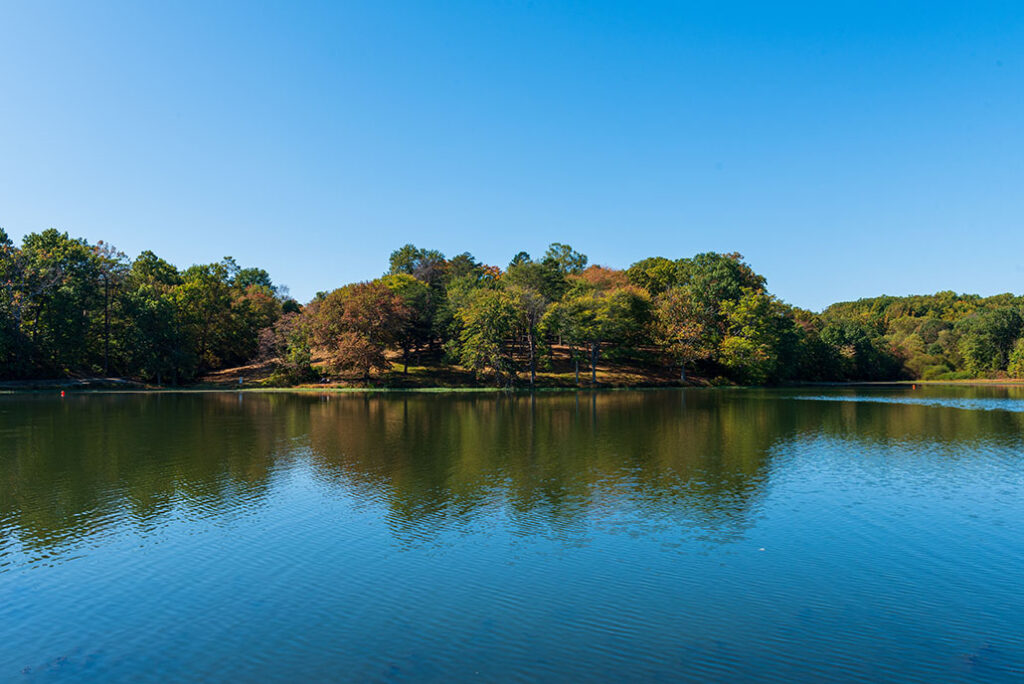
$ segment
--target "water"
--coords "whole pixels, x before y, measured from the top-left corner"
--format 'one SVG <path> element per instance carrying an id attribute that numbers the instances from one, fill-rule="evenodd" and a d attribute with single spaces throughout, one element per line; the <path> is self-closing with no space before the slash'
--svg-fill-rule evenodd
<path id="1" fill-rule="evenodd" d="M 246 393 L 0 397 L 0 681 L 480 681 L 691 680 L 748 681 L 1023 681 L 1024 670 L 1024 390 L 989 387 L 819 391 L 694 390 L 498 396 L 489 394 L 362 396 Z"/>

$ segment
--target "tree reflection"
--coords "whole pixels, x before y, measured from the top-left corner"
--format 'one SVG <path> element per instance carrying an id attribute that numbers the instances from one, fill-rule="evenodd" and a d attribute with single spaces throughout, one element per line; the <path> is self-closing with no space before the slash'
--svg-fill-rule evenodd
<path id="1" fill-rule="evenodd" d="M 773 468 L 786 466 L 774 457 L 795 441 L 823 434 L 839 441 L 901 446 L 924 442 L 958 448 L 937 453 L 960 453 L 981 442 L 1020 446 L 1024 413 L 1005 410 L 979 411 L 910 404 L 809 400 L 805 391 L 687 391 L 521 394 L 387 395 L 228 394 L 83 395 L 59 401 L 46 397 L 13 396 L 0 399 L 0 552 L 16 538 L 25 548 L 50 549 L 128 525 L 145 534 L 171 516 L 223 516 L 265 505 L 275 488 L 275 473 L 297 463 L 308 467 L 325 491 L 385 507 L 388 524 L 401 541 L 429 540 L 451 530 L 505 519 L 513 534 L 578 537 L 592 525 L 612 525 L 625 511 L 632 524 L 651 524 L 722 541 L 744 532 L 769 488 Z M 977 398 L 1022 398 L 1018 390 L 983 388 Z M 912 396 L 937 396 L 938 389 Z"/>

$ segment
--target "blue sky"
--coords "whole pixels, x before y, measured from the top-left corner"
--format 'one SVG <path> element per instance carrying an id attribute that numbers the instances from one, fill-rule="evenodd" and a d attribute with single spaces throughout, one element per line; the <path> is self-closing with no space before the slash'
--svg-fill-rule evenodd
<path id="1" fill-rule="evenodd" d="M 650 254 L 677 257 L 710 250 L 742 252 L 781 298 L 808 309 L 863 296 L 956 290 L 987 294 L 1024 289 L 1024 5 L 1016 3 L 483 2 L 193 2 L 57 3 L 0 1 L 0 224 L 15 238 L 50 226 L 117 246 L 133 256 L 148 248 L 181 266 L 233 256 L 243 265 L 261 265 L 303 302 L 318 291 L 381 274 L 391 250 L 407 242 L 504 266 L 519 249 L 539 255 L 551 241 L 568 242 L 598 263 L 621 267 Z"/>

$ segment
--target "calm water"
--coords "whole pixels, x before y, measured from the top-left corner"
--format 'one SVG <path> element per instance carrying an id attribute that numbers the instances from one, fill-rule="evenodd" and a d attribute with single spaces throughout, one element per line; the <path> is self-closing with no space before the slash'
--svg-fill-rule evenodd
<path id="1" fill-rule="evenodd" d="M 523 395 L 405 395 L 386 397 L 236 394 L 0 396 L 0 681 L 147 681 L 458 680 L 1024 681 L 1024 390 L 1003 388 L 921 390 L 763 391 L 714 390 Z"/>

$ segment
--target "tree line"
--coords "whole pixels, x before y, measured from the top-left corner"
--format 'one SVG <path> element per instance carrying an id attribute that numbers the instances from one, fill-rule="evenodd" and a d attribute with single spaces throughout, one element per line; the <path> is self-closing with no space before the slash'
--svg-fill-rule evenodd
<path id="1" fill-rule="evenodd" d="M 76 374 L 131 377 L 168 384 L 188 383 L 207 371 L 246 363 L 258 353 L 259 331 L 273 325 L 287 309 L 298 310 L 299 306 L 274 287 L 266 270 L 240 267 L 232 258 L 181 270 L 147 250 L 133 260 L 103 241 L 94 245 L 53 229 L 27 235 L 17 248 L 4 231 L 0 231 L 0 377 L 6 379 L 50 378 Z"/>
<path id="2" fill-rule="evenodd" d="M 180 269 L 148 251 L 133 260 L 103 241 L 93 244 L 52 229 L 27 235 L 19 247 L 0 229 L 0 377 L 6 379 L 58 377 L 74 373 L 126 376 L 163 384 L 192 382 L 207 372 L 257 361 L 273 363 L 275 384 L 309 382 L 325 372 L 369 380 L 374 374 L 406 371 L 410 365 L 458 366 L 473 372 L 480 381 L 499 386 L 533 386 L 539 374 L 556 366 L 572 369 L 576 381 L 598 382 L 598 364 L 674 369 L 681 382 L 694 375 L 722 382 L 762 385 L 795 381 L 889 380 L 1024 376 L 1024 298 L 1009 294 L 989 298 L 945 292 L 924 296 L 874 298 L 835 304 L 818 314 L 791 306 L 767 291 L 766 280 L 737 254 L 704 253 L 677 259 L 650 257 L 621 270 L 593 264 L 570 246 L 554 242 L 539 259 L 520 251 L 504 268 L 483 264 L 466 252 L 450 258 L 438 251 L 405 245 L 391 254 L 387 272 L 373 281 L 352 283 L 317 295 L 303 307 L 260 268 L 242 268 L 232 259 Z"/>

